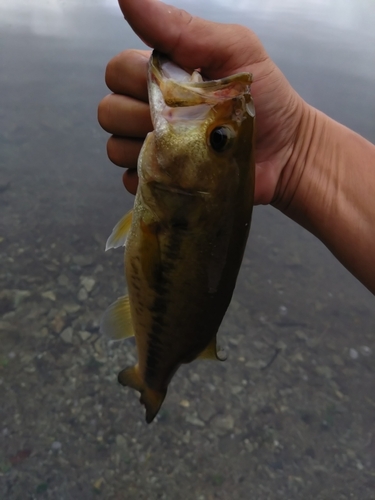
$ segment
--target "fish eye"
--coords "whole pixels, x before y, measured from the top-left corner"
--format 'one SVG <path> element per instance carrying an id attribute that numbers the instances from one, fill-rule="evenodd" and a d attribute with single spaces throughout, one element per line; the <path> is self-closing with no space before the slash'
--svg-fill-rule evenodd
<path id="1" fill-rule="evenodd" d="M 217 152 L 221 152 L 225 150 L 229 143 L 232 136 L 231 131 L 226 127 L 220 126 L 222 127 L 217 127 L 210 132 L 209 142 L 212 148 Z"/>

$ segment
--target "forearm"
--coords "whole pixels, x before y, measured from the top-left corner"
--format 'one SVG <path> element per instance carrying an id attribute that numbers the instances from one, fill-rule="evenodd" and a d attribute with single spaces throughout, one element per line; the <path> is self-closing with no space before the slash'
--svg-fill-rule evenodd
<path id="1" fill-rule="evenodd" d="M 375 293 L 375 146 L 362 137 L 313 108 L 309 107 L 304 119 L 306 123 L 301 123 L 300 132 L 303 136 L 297 142 L 297 146 L 293 152 L 290 161 L 294 164 L 288 185 L 295 189 L 286 198 L 288 203 L 279 207 L 284 213 L 314 234 L 324 243 L 349 271 L 353 273 L 369 290 Z"/>

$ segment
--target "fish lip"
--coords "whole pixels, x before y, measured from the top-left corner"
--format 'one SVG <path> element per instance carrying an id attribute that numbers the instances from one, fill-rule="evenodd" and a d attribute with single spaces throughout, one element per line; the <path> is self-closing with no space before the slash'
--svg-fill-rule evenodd
<path id="1" fill-rule="evenodd" d="M 179 82 L 178 80 L 174 80 L 175 82 L 188 87 L 197 89 L 204 88 L 208 89 L 213 88 L 222 89 L 236 82 L 251 85 L 253 82 L 253 75 L 249 72 L 242 72 L 224 77 L 220 79 L 209 80 L 205 80 L 201 82 Z M 153 50 L 150 61 L 151 70 L 153 73 L 157 80 L 166 79 L 171 79 L 165 75 L 162 67 L 164 63 L 171 61 L 168 56 L 156 50 Z M 183 70 L 191 74 L 195 71 L 184 67 Z"/>
<path id="2" fill-rule="evenodd" d="M 237 98 L 241 98 L 243 95 L 250 94 L 250 86 L 253 81 L 253 77 L 251 73 L 243 72 L 228 76 L 221 79 L 198 82 L 194 81 L 190 82 L 171 78 L 163 72 L 163 64 L 171 61 L 166 55 L 158 51 L 154 50 L 151 56 L 149 64 L 149 76 L 158 86 L 163 95 L 166 105 L 173 107 L 189 106 L 200 104 L 215 104 L 221 101 Z M 186 73 L 191 75 L 195 72 L 190 69 L 182 68 Z"/>

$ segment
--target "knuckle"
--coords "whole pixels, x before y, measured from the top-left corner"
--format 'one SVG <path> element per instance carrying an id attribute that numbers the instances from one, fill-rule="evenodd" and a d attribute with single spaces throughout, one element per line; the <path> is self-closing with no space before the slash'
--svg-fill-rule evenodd
<path id="1" fill-rule="evenodd" d="M 110 104 L 109 100 L 110 96 L 105 96 L 100 102 L 98 106 L 98 121 L 101 127 L 108 132 L 109 132 L 110 122 Z"/>
<path id="2" fill-rule="evenodd" d="M 128 67 L 129 63 L 134 55 L 134 49 L 126 49 L 115 56 L 109 61 L 106 67 L 105 74 L 105 82 L 108 88 L 112 90 L 114 86 L 116 86 L 119 78 L 119 74 L 123 73 L 124 69 Z"/>
<path id="3" fill-rule="evenodd" d="M 120 161 L 118 148 L 116 142 L 112 139 L 114 138 L 110 138 L 107 142 L 107 155 L 111 162 L 117 165 L 122 165 L 121 161 Z"/>

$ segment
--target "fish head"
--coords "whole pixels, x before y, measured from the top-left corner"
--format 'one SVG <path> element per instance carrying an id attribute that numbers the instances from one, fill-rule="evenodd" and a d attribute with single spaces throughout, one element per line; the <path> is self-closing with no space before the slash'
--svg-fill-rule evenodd
<path id="1" fill-rule="evenodd" d="M 225 192 L 229 185 L 239 184 L 241 177 L 241 170 L 248 169 L 252 153 L 255 111 L 250 91 L 252 76 L 248 73 L 242 73 L 218 80 L 205 81 L 199 72 L 182 69 L 158 52 L 154 51 L 150 60 L 148 80 L 150 108 L 154 131 L 148 136 L 143 152 L 142 168 L 139 174 L 143 180 L 156 183 L 166 189 L 172 189 L 191 194 L 202 193 L 216 197 Z"/>

